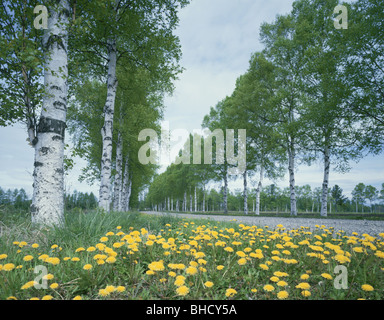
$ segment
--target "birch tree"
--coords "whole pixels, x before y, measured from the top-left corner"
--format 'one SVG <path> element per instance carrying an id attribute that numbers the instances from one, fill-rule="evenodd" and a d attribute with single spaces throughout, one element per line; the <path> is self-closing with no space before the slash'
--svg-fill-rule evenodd
<path id="1" fill-rule="evenodd" d="M 89 22 L 77 31 L 76 36 L 80 37 L 74 57 L 78 62 L 80 70 L 84 70 L 85 66 L 90 65 L 96 67 L 91 69 L 94 75 L 104 77 L 107 87 L 107 94 L 103 112 L 104 118 L 104 124 L 101 131 L 102 139 L 99 203 L 100 208 L 109 212 L 111 200 L 112 159 L 114 119 L 116 96 L 119 87 L 117 73 L 120 64 L 123 68 L 130 65 L 141 66 L 145 68 L 150 72 L 157 75 L 158 80 L 164 84 L 167 91 L 172 91 L 171 81 L 181 71 L 178 65 L 180 57 L 180 50 L 178 40 L 172 33 L 178 21 L 177 15 L 179 8 L 187 4 L 188 0 L 171 1 L 167 0 L 147 0 L 139 2 L 124 0 L 113 0 L 103 1 L 99 0 L 85 9 Z M 106 70 L 106 75 L 103 76 L 103 70 Z M 88 76 L 89 72 L 84 72 Z"/>
<path id="2" fill-rule="evenodd" d="M 21 1 L 9 3 L 3 3 L 0 11 L 2 30 L 0 38 L 2 48 L 0 58 L 2 63 L 1 68 L 2 79 L 5 83 L 0 91 L 1 107 L 1 119 L 5 115 L 8 120 L 2 124 L 20 119 L 27 124 L 28 140 L 35 150 L 33 181 L 33 196 L 31 208 L 32 221 L 43 225 L 61 225 L 64 212 L 64 140 L 66 123 L 67 99 L 68 59 L 67 57 L 70 6 L 67 0 L 46 2 L 48 17 L 42 17 L 47 20 L 47 30 L 37 32 L 33 27 L 33 11 L 36 1 Z M 42 112 L 37 115 L 39 106 Z M 8 110 L 4 111 L 4 102 Z M 39 82 L 44 78 L 44 83 Z M 8 43 L 12 45 L 4 47 Z"/>

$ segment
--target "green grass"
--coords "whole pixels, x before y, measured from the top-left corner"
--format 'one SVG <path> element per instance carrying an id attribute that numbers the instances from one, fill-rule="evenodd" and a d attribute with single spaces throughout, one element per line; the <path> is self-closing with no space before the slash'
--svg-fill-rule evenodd
<path id="1" fill-rule="evenodd" d="M 321 227 L 311 234 L 306 228 L 290 231 L 280 228 L 273 230 L 266 227 L 247 226 L 230 222 L 218 222 L 165 215 L 161 216 L 151 216 L 135 212 L 127 214 L 123 213 L 102 214 L 97 212 L 85 213 L 66 213 L 64 228 L 38 228 L 31 224 L 29 215 L 5 215 L 0 213 L 1 228 L 0 243 L 0 299 L 14 298 L 19 299 L 48 298 L 68 300 L 80 295 L 82 299 L 189 299 L 198 300 L 253 299 L 270 300 L 282 297 L 280 292 L 285 291 L 289 299 L 314 299 L 318 300 L 363 298 L 380 300 L 384 298 L 384 281 L 383 234 L 378 238 L 360 235 L 348 237 L 339 232 Z M 54 277 L 48 281 L 48 287 L 39 289 L 27 284 L 39 277 L 35 272 L 37 266 L 42 266 Z M 348 273 L 348 290 L 339 290 L 334 287 L 335 274 L 334 270 L 337 265 L 345 266 Z M 300 283 L 305 283 L 311 296 L 304 297 Z M 373 286 L 374 291 L 366 291 L 361 288 L 366 284 Z M 176 276 L 182 276 L 181 284 L 175 285 Z M 233 289 L 233 296 L 226 295 L 228 289 Z M 280 280 L 276 283 L 276 272 Z M 326 279 L 325 274 L 333 279 Z"/>

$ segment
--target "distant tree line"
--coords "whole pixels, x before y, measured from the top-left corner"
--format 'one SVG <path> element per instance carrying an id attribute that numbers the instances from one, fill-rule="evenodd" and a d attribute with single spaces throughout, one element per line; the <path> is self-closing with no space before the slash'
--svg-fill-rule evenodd
<path id="1" fill-rule="evenodd" d="M 26 212 L 30 210 L 31 201 L 24 188 L 18 189 L 8 189 L 6 190 L 0 187 L 0 210 L 9 211 L 21 211 Z M 96 208 L 98 204 L 97 199 L 93 193 L 85 193 L 75 190 L 70 194 L 65 193 L 65 209 L 68 210 L 78 209 L 85 210 L 91 210 Z"/>
<path id="2" fill-rule="evenodd" d="M 353 190 L 351 198 L 347 197 L 339 185 L 335 185 L 328 189 L 328 213 L 344 212 L 357 213 L 384 213 L 384 182 L 380 191 L 375 186 L 358 183 Z M 213 212 L 222 212 L 224 209 L 224 187 L 219 190 L 214 189 L 206 190 L 202 188 L 197 188 L 191 192 L 189 197 L 185 197 L 185 203 L 183 199 L 178 200 L 171 197 L 165 197 L 161 203 L 154 204 L 150 202 L 151 197 L 146 197 L 140 204 L 141 209 L 149 209 L 161 211 Z M 289 187 L 281 188 L 274 184 L 261 188 L 260 194 L 260 212 L 290 213 L 290 192 Z M 297 211 L 303 213 L 320 213 L 321 207 L 322 188 L 319 187 L 313 188 L 309 185 L 296 186 L 297 198 Z M 237 212 L 245 212 L 255 213 L 258 193 L 257 188 L 253 188 L 249 190 L 247 201 L 247 211 L 244 207 L 244 197 L 243 190 L 237 189 L 227 192 L 227 205 L 228 211 Z M 162 189 L 166 189 L 166 185 L 162 184 Z"/>

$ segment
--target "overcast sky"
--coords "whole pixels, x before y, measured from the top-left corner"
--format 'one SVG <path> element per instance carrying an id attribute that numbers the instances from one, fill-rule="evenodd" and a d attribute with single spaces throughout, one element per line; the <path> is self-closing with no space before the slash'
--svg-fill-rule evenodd
<path id="1" fill-rule="evenodd" d="M 171 130 L 176 129 L 185 129 L 191 132 L 195 129 L 200 129 L 203 118 L 216 103 L 232 93 L 235 87 L 236 79 L 247 71 L 250 58 L 252 53 L 263 49 L 262 45 L 259 40 L 259 32 L 262 22 L 273 22 L 277 14 L 285 14 L 290 11 L 293 0 L 192 0 L 190 5 L 183 9 L 180 14 L 180 25 L 176 32 L 180 39 L 183 53 L 182 66 L 186 69 L 175 84 L 176 89 L 173 96 L 165 100 L 166 109 L 165 120 L 169 122 Z M 27 135 L 21 124 L 13 127 L 0 128 L 0 185 L 3 189 L 24 187 L 30 196 L 32 192 L 32 179 L 34 151 L 26 142 Z M 369 157 L 354 166 L 349 173 L 343 175 L 331 172 L 330 181 L 330 186 L 338 184 L 348 196 L 356 184 L 360 182 L 373 185 L 379 188 L 384 181 L 384 175 L 383 154 L 378 157 Z M 320 163 L 309 167 L 305 166 L 298 169 L 296 180 L 297 185 L 309 184 L 313 187 L 320 187 L 322 183 L 322 167 Z M 66 179 L 66 186 L 72 191 L 76 189 L 83 192 L 92 191 L 98 196 L 98 185 L 89 186 L 85 183 L 81 184 L 76 180 L 85 162 L 77 158 L 75 168 Z M 282 187 L 288 186 L 288 177 L 276 183 Z M 232 188 L 241 188 L 241 183 L 230 183 Z M 255 181 L 251 180 L 251 186 Z"/>

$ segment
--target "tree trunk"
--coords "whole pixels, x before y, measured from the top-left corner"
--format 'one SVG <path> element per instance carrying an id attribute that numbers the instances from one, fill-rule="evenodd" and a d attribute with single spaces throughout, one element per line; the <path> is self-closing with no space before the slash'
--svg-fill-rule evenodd
<path id="1" fill-rule="evenodd" d="M 330 169 L 330 155 L 329 148 L 327 145 L 324 150 L 324 174 L 322 190 L 321 211 L 321 216 L 326 218 L 327 214 L 328 192 L 329 177 Z"/>
<path id="2" fill-rule="evenodd" d="M 119 132 L 118 135 L 118 139 L 116 149 L 116 172 L 114 184 L 114 192 L 113 207 L 114 211 L 118 211 L 119 212 L 121 211 L 122 183 L 122 174 L 123 164 L 122 166 L 123 158 L 123 142 L 121 132 Z"/>
<path id="3" fill-rule="evenodd" d="M 187 210 L 187 193 L 185 190 L 184 194 L 183 209 L 184 212 L 188 211 Z"/>
<path id="4" fill-rule="evenodd" d="M 228 179 L 227 168 L 225 168 L 224 181 L 223 199 L 224 203 L 224 214 L 228 214 L 228 202 L 227 198 L 228 188 Z"/>
<path id="5" fill-rule="evenodd" d="M 245 170 L 243 176 L 244 192 L 244 214 L 247 215 L 249 214 L 248 209 L 248 198 L 247 181 L 247 170 Z"/>
<path id="6" fill-rule="evenodd" d="M 295 167 L 295 152 L 293 146 L 291 146 L 289 152 L 289 168 L 288 166 L 289 174 L 290 195 L 291 212 L 291 216 L 297 216 L 296 198 L 295 185 L 295 171 L 294 173 Z"/>
<path id="7" fill-rule="evenodd" d="M 107 212 L 110 212 L 111 193 L 110 188 L 111 183 L 112 157 L 112 145 L 113 123 L 115 105 L 115 101 L 118 83 L 116 75 L 117 57 L 116 40 L 110 40 L 108 44 L 109 66 L 107 84 L 107 97 L 104 109 L 104 125 L 101 131 L 102 137 L 102 149 L 101 172 L 101 179 L 99 195 L 99 207 Z"/>
<path id="8" fill-rule="evenodd" d="M 197 192 L 196 188 L 197 189 L 195 185 L 194 196 L 194 206 L 195 204 L 194 209 L 195 212 L 199 211 L 197 209 Z"/>
<path id="9" fill-rule="evenodd" d="M 202 211 L 205 212 L 206 210 L 205 206 L 206 204 L 205 199 L 206 199 L 205 184 L 203 187 L 203 202 Z"/>
<path id="10" fill-rule="evenodd" d="M 67 50 L 68 46 L 68 31 L 69 13 L 70 9 L 68 0 L 61 0 L 51 7 L 48 22 L 48 28 L 45 32 L 43 40 L 43 44 L 46 52 L 46 61 L 44 77 L 44 81 L 46 92 L 42 104 L 42 110 L 37 129 L 37 135 L 34 146 L 35 150 L 33 181 L 33 195 L 31 209 L 32 222 L 53 226 L 54 225 L 62 225 L 64 212 L 64 143 L 66 123 L 67 103 L 67 91 L 68 63 Z"/>
<path id="11" fill-rule="evenodd" d="M 256 190 L 256 203 L 255 214 L 259 216 L 260 214 L 260 194 L 262 189 L 262 185 L 264 176 L 264 168 L 262 165 L 260 172 L 260 178 L 258 186 Z"/>

